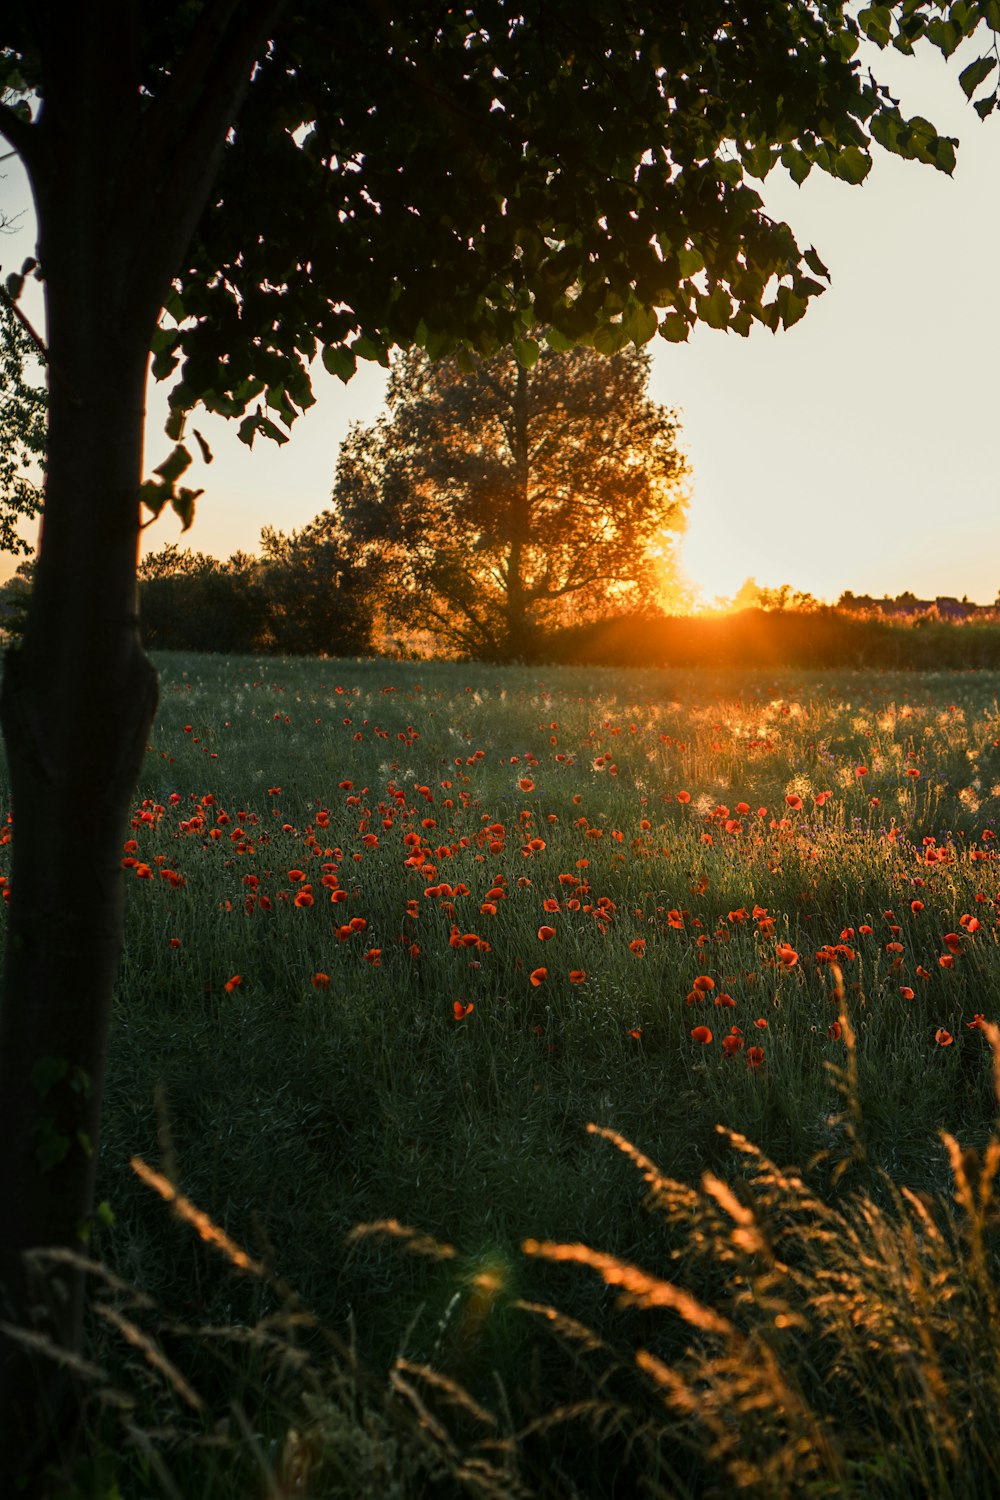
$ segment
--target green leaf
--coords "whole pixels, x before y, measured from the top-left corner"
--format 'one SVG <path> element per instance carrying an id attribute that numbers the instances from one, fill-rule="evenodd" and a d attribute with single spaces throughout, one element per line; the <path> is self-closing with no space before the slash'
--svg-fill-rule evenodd
<path id="1" fill-rule="evenodd" d="M 632 308 L 627 309 L 622 321 L 622 325 L 627 336 L 636 347 L 640 347 L 648 342 L 656 334 L 658 323 L 656 312 L 651 308 L 637 302 Z"/>
<path id="2" fill-rule="evenodd" d="M 546 332 L 545 337 L 546 342 L 551 349 L 556 352 L 567 352 L 575 346 L 574 341 L 554 327 L 550 327 Z"/>
<path id="3" fill-rule="evenodd" d="M 363 334 L 350 346 L 356 356 L 369 361 L 376 361 L 385 368 L 388 368 L 390 363 L 388 353 L 384 345 Z"/>
<path id="4" fill-rule="evenodd" d="M 186 420 L 186 410 L 177 406 L 171 406 L 164 429 L 165 433 L 173 442 L 178 443 L 183 436 Z"/>
<path id="5" fill-rule="evenodd" d="M 998 92 L 994 91 L 992 94 L 976 102 L 973 107 L 981 120 L 985 120 L 988 116 L 997 107 L 998 99 Z"/>
<path id="6" fill-rule="evenodd" d="M 680 277 L 685 278 L 691 277 L 704 269 L 704 260 L 699 250 L 692 246 L 679 249 L 677 253 L 677 259 Z"/>
<path id="7" fill-rule="evenodd" d="M 709 326 L 718 329 L 727 328 L 732 312 L 732 305 L 730 295 L 724 287 L 718 286 L 710 294 L 698 296 L 696 300 L 698 317 Z"/>
<path id="8" fill-rule="evenodd" d="M 606 356 L 611 356 L 619 352 L 629 340 L 622 324 L 605 323 L 594 332 L 592 347 L 599 353 Z"/>
<path id="9" fill-rule="evenodd" d="M 534 338 L 526 338 L 522 339 L 515 336 L 512 340 L 512 348 L 517 362 L 523 367 L 530 370 L 538 360 L 540 352 L 540 346 Z"/>
<path id="10" fill-rule="evenodd" d="M 660 321 L 658 331 L 660 336 L 666 340 L 673 343 L 683 342 L 687 340 L 689 332 L 689 326 L 687 320 L 679 314 L 669 313 Z"/>
<path id="11" fill-rule="evenodd" d="M 344 384 L 348 383 L 355 373 L 357 365 L 357 357 L 351 349 L 344 345 L 325 345 L 322 354 L 322 361 L 325 369 L 331 374 L 337 376 Z"/>
<path id="12" fill-rule="evenodd" d="M 808 303 L 805 299 L 798 297 L 789 287 L 782 286 L 778 288 L 777 303 L 781 321 L 786 329 L 792 326 L 802 318 L 807 310 Z"/>
<path id="13" fill-rule="evenodd" d="M 997 65 L 997 59 L 993 56 L 983 56 L 962 70 L 959 76 L 959 83 L 969 100 L 976 89 L 993 70 Z"/>
<path id="14" fill-rule="evenodd" d="M 210 464 L 213 460 L 213 454 L 207 442 L 201 433 L 196 429 L 194 429 L 194 436 L 199 446 L 203 460 L 206 464 Z"/>
<path id="15" fill-rule="evenodd" d="M 820 258 L 814 247 L 811 246 L 803 252 L 803 258 L 807 265 L 816 275 L 825 277 L 828 281 L 831 280 L 830 272 Z"/>
<path id="16" fill-rule="evenodd" d="M 857 185 L 864 181 L 871 169 L 871 158 L 857 146 L 848 146 L 833 157 L 833 172 L 836 177 L 853 185 Z"/>
<path id="17" fill-rule="evenodd" d="M 885 5 L 870 5 L 858 13 L 857 20 L 862 31 L 877 47 L 884 48 L 890 42 L 892 14 L 890 7 Z"/>
<path id="18" fill-rule="evenodd" d="M 100 1223 L 107 1229 L 113 1229 L 115 1222 L 115 1216 L 108 1200 L 102 1200 L 96 1207 L 95 1212 L 95 1216 Z"/>
<path id="19" fill-rule="evenodd" d="M 35 1062 L 30 1075 L 33 1086 L 40 1097 L 44 1098 L 55 1084 L 65 1078 L 69 1070 L 68 1059 L 49 1056 L 43 1056 Z"/>
<path id="20" fill-rule="evenodd" d="M 808 177 L 813 164 L 805 154 L 793 146 L 789 145 L 782 150 L 780 158 L 782 164 L 786 169 L 794 182 L 799 186 Z"/>

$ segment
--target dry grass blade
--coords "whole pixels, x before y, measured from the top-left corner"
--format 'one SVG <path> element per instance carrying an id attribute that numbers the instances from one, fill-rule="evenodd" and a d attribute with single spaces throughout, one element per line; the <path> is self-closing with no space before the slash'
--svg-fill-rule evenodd
<path id="1" fill-rule="evenodd" d="M 524 1253 L 553 1261 L 575 1262 L 595 1270 L 608 1285 L 622 1287 L 627 1304 L 643 1308 L 664 1307 L 674 1311 L 692 1326 L 702 1331 L 728 1336 L 737 1335 L 737 1330 L 730 1322 L 680 1288 L 654 1277 L 612 1256 L 593 1251 L 585 1245 L 542 1242 L 528 1239 L 523 1244 Z"/>
<path id="2" fill-rule="evenodd" d="M 401 1240 L 412 1253 L 426 1256 L 433 1259 L 445 1260 L 457 1258 L 457 1251 L 449 1244 L 440 1242 L 416 1229 L 392 1219 L 357 1224 L 346 1236 L 346 1243 L 353 1244 L 365 1238 L 383 1236 Z"/>
<path id="3" fill-rule="evenodd" d="M 263 1265 L 252 1258 L 202 1211 L 176 1189 L 169 1179 L 148 1166 L 141 1158 L 133 1157 L 129 1160 L 132 1168 L 142 1181 L 155 1190 L 182 1220 L 191 1224 L 202 1239 L 216 1248 L 227 1257 L 236 1268 L 262 1276 L 266 1273 Z"/>
<path id="4" fill-rule="evenodd" d="M 196 1412 L 204 1411 L 204 1403 L 176 1367 L 145 1332 L 109 1305 L 95 1304 L 95 1312 L 117 1330 L 127 1342 L 140 1351 L 150 1366 L 163 1376 L 178 1395 Z"/>

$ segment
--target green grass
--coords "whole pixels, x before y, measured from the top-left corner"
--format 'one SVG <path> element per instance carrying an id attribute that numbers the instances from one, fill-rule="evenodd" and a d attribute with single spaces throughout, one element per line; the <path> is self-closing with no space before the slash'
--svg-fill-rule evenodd
<path id="1" fill-rule="evenodd" d="M 664 1275 L 673 1259 L 697 1298 L 743 1308 L 781 1283 L 802 1402 L 800 1431 L 779 1391 L 757 1449 L 734 1416 L 755 1493 L 799 1493 L 782 1452 L 812 1443 L 800 1471 L 844 1494 L 954 1493 L 956 1462 L 916 1447 L 879 1455 L 875 1406 L 858 1416 L 858 1468 L 830 1438 L 827 1387 L 853 1366 L 815 1310 L 816 1244 L 838 1239 L 830 1214 L 886 1251 L 914 1210 L 899 1189 L 940 1196 L 951 1184 L 941 1129 L 982 1150 L 996 1113 L 988 1040 L 973 1018 L 1000 1018 L 993 825 L 1000 826 L 1000 675 L 672 673 L 164 656 L 162 704 L 137 799 L 130 891 L 101 1146 L 100 1189 L 116 1218 L 94 1241 L 103 1263 L 156 1306 L 128 1312 L 181 1366 L 206 1405 L 200 1414 L 95 1315 L 92 1346 L 115 1388 L 135 1397 L 122 1493 L 261 1494 L 262 1474 L 298 1464 L 309 1494 L 473 1493 L 552 1493 L 610 1493 L 622 1464 L 677 1494 L 741 1480 L 722 1410 L 740 1338 L 758 1363 L 768 1327 L 713 1335 L 690 1357 L 691 1327 L 646 1309 L 621 1309 L 605 1279 L 521 1250 L 524 1240 L 577 1243 Z M 700 1180 L 726 1179 L 809 1271 L 801 1285 L 778 1277 L 773 1247 L 737 1269 L 730 1222 Z M 641 1342 L 718 1398 L 695 1452 L 663 1457 L 683 1395 L 621 1355 Z M 242 1276 L 140 1181 L 128 1163 L 139 1155 L 268 1268 Z M 386 1375 L 399 1354 L 456 1382 L 448 1412 L 462 1461 L 420 1416 L 427 1377 Z M 718 1132 L 720 1123 L 806 1175 L 817 1205 L 795 1214 L 756 1161 Z M 587 1133 L 591 1121 L 633 1143 L 672 1184 L 669 1215 L 654 1211 L 626 1157 Z M 486 1403 L 512 1446 L 481 1450 L 494 1471 L 479 1491 L 462 1469 L 485 1420 L 462 1402 Z M 553 1304 L 604 1342 L 569 1358 L 526 1304 Z M 409 1254 L 399 1234 L 350 1232 L 391 1218 L 453 1247 L 454 1254 Z M 339 1488 L 331 1457 L 348 1435 L 370 1490 Z M 579 1401 L 581 1421 L 524 1432 L 547 1412 Z M 944 1446 L 971 1442 L 969 1420 L 955 1409 Z M 989 1276 L 947 1296 L 975 1310 Z M 221 1419 L 226 1453 L 191 1444 Z M 903 1323 L 864 1355 L 880 1371 Z M 321 1327 L 290 1332 L 291 1307 L 309 1308 Z M 848 1061 L 856 1071 L 850 1114 L 836 1085 Z M 726 1057 L 721 1039 L 737 1025 L 744 1047 Z M 917 1398 L 897 1392 L 903 1425 Z M 699 975 L 715 984 L 689 1004 Z"/>

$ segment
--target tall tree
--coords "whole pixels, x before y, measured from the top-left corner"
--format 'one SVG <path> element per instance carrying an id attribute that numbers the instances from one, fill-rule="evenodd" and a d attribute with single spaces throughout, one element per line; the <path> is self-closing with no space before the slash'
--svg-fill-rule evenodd
<path id="1" fill-rule="evenodd" d="M 527 363 L 536 351 L 525 327 L 546 324 L 551 348 L 587 341 L 608 354 L 655 335 L 682 339 L 697 318 L 745 334 L 755 320 L 774 330 L 799 318 L 825 277 L 819 258 L 767 216 L 746 175 L 762 176 L 779 160 L 799 179 L 814 165 L 854 183 L 868 172 L 870 140 L 950 171 L 955 151 L 926 121 L 909 121 L 855 57 L 860 26 L 932 30 L 931 8 L 906 0 L 851 15 L 838 0 L 681 0 L 671 7 L 605 0 L 330 5 L 318 0 L 197 0 L 158 9 L 135 0 L 9 0 L 0 13 L 0 130 L 28 170 L 38 216 L 38 258 L 45 285 L 49 389 L 48 461 L 41 551 L 23 643 L 7 657 L 0 708 L 16 818 L 0 1031 L 0 1274 L 7 1317 L 0 1333 L 0 1474 L 29 1476 L 24 1494 L 43 1493 L 42 1460 L 74 1425 L 72 1362 L 40 1362 L 10 1328 L 33 1323 L 70 1353 L 81 1344 L 83 1279 L 65 1266 L 46 1305 L 24 1256 L 42 1246 L 75 1246 L 92 1207 L 106 1037 L 122 932 L 120 845 L 156 702 L 156 677 L 141 649 L 135 605 L 139 509 L 172 503 L 188 521 L 196 492 L 178 484 L 191 457 L 180 439 L 183 413 L 198 402 L 241 421 L 243 437 L 276 436 L 311 399 L 308 364 L 321 344 L 326 367 L 348 379 L 359 357 L 386 360 L 394 343 L 441 355 L 464 345 L 487 356 L 508 342 Z M 158 377 L 183 362 L 173 394 L 172 453 L 141 488 L 144 388 L 150 350 Z M 994 16 L 995 0 L 954 0 L 945 19 L 960 32 Z"/>
<path id="2" fill-rule="evenodd" d="M 582 346 L 562 355 L 545 347 L 530 367 L 505 350 L 484 361 L 432 360 L 417 350 L 395 360 L 387 389 L 391 418 L 353 427 L 341 448 L 329 526 L 362 553 L 371 550 L 382 561 L 382 598 L 394 618 L 432 631 L 463 654 L 503 659 L 531 656 L 540 642 L 540 631 L 561 618 L 599 612 L 612 599 L 620 606 L 651 602 L 663 577 L 669 535 L 684 525 L 686 464 L 677 446 L 677 415 L 647 396 L 649 353 L 632 348 L 608 358 Z"/>

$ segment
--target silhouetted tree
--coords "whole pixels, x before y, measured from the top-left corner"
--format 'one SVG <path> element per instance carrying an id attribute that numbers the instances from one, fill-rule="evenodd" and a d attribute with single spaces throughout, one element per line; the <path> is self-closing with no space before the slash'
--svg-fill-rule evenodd
<path id="1" fill-rule="evenodd" d="M 678 417 L 646 395 L 649 355 L 632 347 L 608 359 L 582 346 L 562 355 L 544 347 L 529 368 L 507 351 L 471 363 L 453 358 L 432 362 L 416 351 L 394 361 L 387 397 L 390 415 L 371 426 L 354 426 L 341 448 L 328 527 L 381 564 L 381 598 L 392 618 L 432 630 L 453 648 L 472 656 L 508 659 L 533 655 L 546 626 L 623 607 L 649 605 L 672 572 L 672 539 L 684 523 L 686 463 L 677 446 Z"/>

